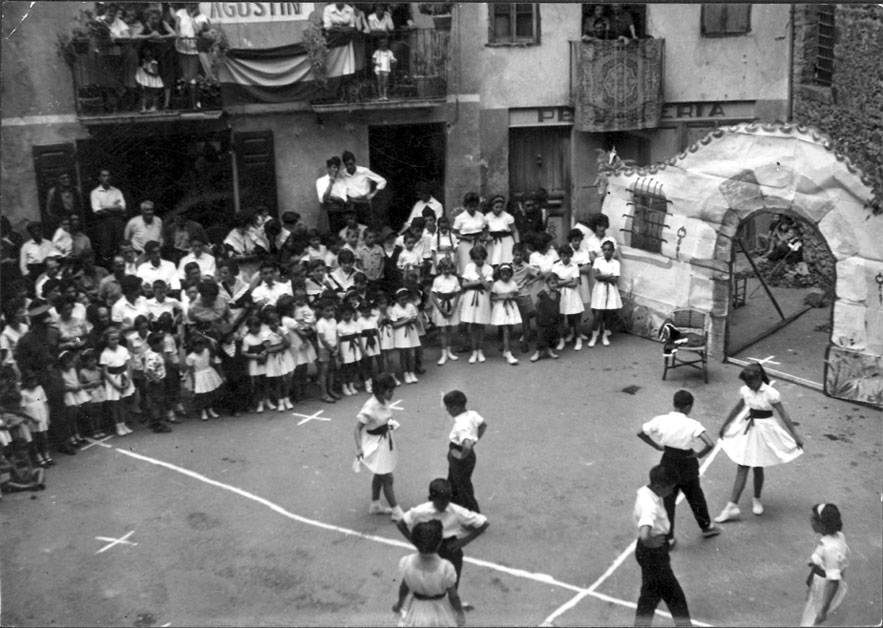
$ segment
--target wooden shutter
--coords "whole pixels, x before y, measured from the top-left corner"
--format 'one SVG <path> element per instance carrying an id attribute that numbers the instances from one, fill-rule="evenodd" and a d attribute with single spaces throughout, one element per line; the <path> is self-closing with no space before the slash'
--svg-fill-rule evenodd
<path id="1" fill-rule="evenodd" d="M 39 210 L 42 222 L 48 222 L 47 209 L 46 205 L 48 192 L 55 184 L 59 175 L 65 172 L 70 172 L 74 185 L 80 192 L 80 198 L 88 204 L 88 200 L 84 198 L 79 183 L 76 165 L 75 152 L 75 147 L 73 143 L 34 146 L 32 150 L 36 178 Z M 48 233 L 50 239 L 52 234 Z"/>
<path id="2" fill-rule="evenodd" d="M 278 216 L 274 146 L 272 130 L 233 133 L 233 143 L 236 159 L 240 206 L 241 210 L 247 210 L 257 205 L 265 205 L 273 216 Z"/>

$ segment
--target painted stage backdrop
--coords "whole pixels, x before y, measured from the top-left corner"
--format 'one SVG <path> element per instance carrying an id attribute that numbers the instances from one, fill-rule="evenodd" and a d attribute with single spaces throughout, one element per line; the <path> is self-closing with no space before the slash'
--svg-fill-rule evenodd
<path id="1" fill-rule="evenodd" d="M 834 397 L 883 406 L 883 215 L 873 215 L 866 202 L 873 195 L 867 179 L 844 157 L 834 152 L 828 139 L 818 130 L 791 124 L 754 122 L 719 128 L 681 154 L 649 168 L 623 168 L 610 175 L 602 210 L 610 219 L 610 232 L 621 241 L 623 314 L 633 332 L 654 338 L 662 321 L 676 309 L 692 307 L 710 315 L 709 341 L 711 356 L 723 358 L 726 324 L 731 307 L 731 263 L 735 232 L 741 221 L 758 211 L 785 213 L 799 217 L 816 226 L 836 260 L 836 295 L 825 367 L 825 393 Z"/>

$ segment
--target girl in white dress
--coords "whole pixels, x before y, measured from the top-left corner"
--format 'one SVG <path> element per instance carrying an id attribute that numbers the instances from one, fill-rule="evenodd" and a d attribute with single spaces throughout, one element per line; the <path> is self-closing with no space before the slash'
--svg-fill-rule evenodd
<path id="1" fill-rule="evenodd" d="M 469 359 L 470 364 L 486 361 L 482 348 L 485 328 L 491 321 L 490 291 L 493 280 L 493 268 L 485 262 L 487 255 L 485 248 L 481 245 L 476 245 L 470 252 L 472 262 L 467 265 L 461 277 L 463 293 L 460 302 L 460 321 L 469 325 L 469 329 L 472 348 L 472 354 Z"/>
<path id="2" fill-rule="evenodd" d="M 514 217 L 504 210 L 505 202 L 504 196 L 493 196 L 490 202 L 491 212 L 486 215 L 488 235 L 492 238 L 487 247 L 489 263 L 495 268 L 504 263 L 509 263 L 513 262 L 512 253 L 512 248 L 517 240 L 517 230 Z"/>
<path id="3" fill-rule="evenodd" d="M 402 370 L 404 383 L 418 383 L 415 371 L 414 358 L 414 348 L 420 346 L 417 324 L 419 313 L 417 309 L 410 300 L 410 292 L 405 288 L 399 288 L 395 295 L 396 303 L 389 309 L 388 316 L 393 330 L 394 346 L 398 351 Z"/>
<path id="4" fill-rule="evenodd" d="M 579 290 L 579 284 L 581 275 L 579 265 L 572 260 L 574 250 L 568 243 L 558 248 L 559 261 L 553 265 L 552 270 L 559 278 L 559 286 L 561 295 L 560 304 L 560 313 L 565 316 L 571 329 L 567 336 L 560 339 L 556 348 L 559 351 L 563 350 L 567 340 L 574 338 L 574 350 L 579 351 L 582 347 L 581 329 L 580 329 L 582 314 L 585 309 Z"/>
<path id="5" fill-rule="evenodd" d="M 771 466 L 791 461 L 802 454 L 803 443 L 782 403 L 779 392 L 769 385 L 769 380 L 762 366 L 755 363 L 745 367 L 738 377 L 745 383 L 739 390 L 740 400 L 732 410 L 720 430 L 721 447 L 738 466 L 730 500 L 715 521 L 719 523 L 738 518 L 741 514 L 738 503 L 746 482 L 749 469 L 753 469 L 754 485 L 754 494 L 752 510 L 755 515 L 763 515 L 764 509 L 760 500 L 764 481 L 764 467 Z M 773 409 L 778 413 L 781 422 L 774 417 Z"/>
<path id="6" fill-rule="evenodd" d="M 54 466 L 55 462 L 51 457 L 49 452 L 48 429 L 50 420 L 48 398 L 35 373 L 26 370 L 22 377 L 21 402 L 21 408 L 30 419 L 27 429 L 33 437 L 37 453 L 37 461 L 42 467 Z"/>
<path id="7" fill-rule="evenodd" d="M 437 266 L 442 259 L 447 259 L 456 265 L 456 259 L 459 240 L 451 230 L 450 220 L 446 216 L 442 216 L 438 219 L 436 232 L 432 239 L 431 247 L 434 265 L 432 271 L 434 273 L 441 273 Z"/>
<path id="8" fill-rule="evenodd" d="M 365 383 L 365 389 L 367 393 L 372 394 L 373 390 L 372 378 L 383 371 L 383 367 L 378 324 L 378 315 L 369 300 L 363 300 L 358 307 L 358 317 L 356 321 L 360 334 L 363 353 L 361 368 L 361 375 Z"/>
<path id="9" fill-rule="evenodd" d="M 452 226 L 452 230 L 458 238 L 457 259 L 457 272 L 462 277 L 466 267 L 470 262 L 472 248 L 478 245 L 481 237 L 487 226 L 485 215 L 478 211 L 480 200 L 477 193 L 471 192 L 464 195 L 464 210 L 455 217 Z"/>
<path id="10" fill-rule="evenodd" d="M 257 413 L 262 413 L 264 409 L 264 401 L 271 410 L 275 408 L 266 396 L 266 371 L 267 353 L 263 337 L 261 320 L 256 316 L 251 316 L 245 321 L 248 332 L 243 338 L 242 345 L 242 352 L 247 361 L 247 371 L 249 378 L 252 400 Z"/>
<path id="11" fill-rule="evenodd" d="M 409 594 L 413 598 L 398 626 L 465 626 L 465 613 L 458 593 L 456 571 L 452 563 L 437 554 L 443 539 L 443 526 L 440 520 L 435 519 L 416 524 L 411 533 L 411 539 L 419 553 L 403 557 L 399 563 L 400 584 L 398 598 L 392 609 L 394 613 L 400 614 Z"/>
<path id="12" fill-rule="evenodd" d="M 394 333 L 390 316 L 390 309 L 389 298 L 384 292 L 377 295 L 376 304 L 376 313 L 381 352 L 381 362 L 382 360 L 381 372 L 387 372 L 392 374 L 397 386 L 401 384 L 393 373 L 393 355 L 395 351 L 395 342 Z"/>
<path id="13" fill-rule="evenodd" d="M 591 298 L 591 294 L 590 277 L 592 273 L 591 258 L 587 249 L 583 248 L 582 244 L 584 240 L 583 232 L 578 229 L 572 229 L 568 235 L 568 241 L 573 251 L 572 261 L 578 266 L 580 271 L 578 287 L 580 298 L 586 308 L 590 308 Z M 580 337 L 585 340 L 588 337 L 580 333 Z"/>
<path id="14" fill-rule="evenodd" d="M 517 365 L 518 361 L 512 354 L 510 344 L 512 330 L 515 325 L 521 324 L 522 320 L 517 302 L 519 288 L 513 277 L 513 267 L 509 264 L 501 264 L 498 269 L 499 279 L 493 283 L 491 290 L 492 311 L 490 324 L 502 329 L 503 339 L 503 356 L 510 365 Z"/>
<path id="15" fill-rule="evenodd" d="M 340 368 L 342 383 L 342 391 L 345 396 L 353 396 L 358 394 L 354 382 L 356 373 L 363 356 L 361 330 L 355 318 L 356 310 L 350 304 L 346 303 L 339 308 L 338 313 L 341 319 L 337 324 L 337 330 L 339 345 Z"/>
<path id="16" fill-rule="evenodd" d="M 208 420 L 209 416 L 213 418 L 219 418 L 219 414 L 212 408 L 217 391 L 224 382 L 212 365 L 214 356 L 205 337 L 195 332 L 191 341 L 191 352 L 186 356 L 185 363 L 192 378 L 193 384 L 193 405 L 201 411 L 200 419 L 204 421 Z"/>
<path id="17" fill-rule="evenodd" d="M 109 414 L 115 425 L 117 436 L 124 436 L 133 432 L 125 423 L 125 409 L 122 400 L 127 398 L 134 394 L 135 390 L 131 375 L 130 352 L 124 347 L 120 346 L 120 331 L 115 327 L 110 327 L 105 333 L 106 348 L 102 352 L 99 359 L 105 384 L 105 392 L 106 404 Z"/>
<path id="18" fill-rule="evenodd" d="M 267 351 L 266 375 L 268 386 L 275 394 L 277 398 L 277 408 L 280 412 L 293 409 L 290 399 L 290 380 L 295 368 L 295 362 L 290 350 L 291 342 L 287 330 L 281 326 L 281 319 L 275 311 L 270 310 L 265 313 L 264 320 L 266 326 L 263 331 L 264 345 Z"/>
<path id="19" fill-rule="evenodd" d="M 93 439 L 103 438 L 105 435 L 103 431 L 103 423 L 105 403 L 105 388 L 101 373 L 97 364 L 98 357 L 93 349 L 89 348 L 81 352 L 81 367 L 78 372 L 78 377 L 83 389 L 89 394 L 90 400 L 84 404 L 85 412 L 91 417 L 94 430 L 92 434 Z"/>
<path id="20" fill-rule="evenodd" d="M 430 293 L 430 297 L 432 305 L 432 320 L 439 330 L 441 354 L 437 365 L 444 365 L 448 359 L 456 361 L 458 358 L 451 349 L 451 332 L 459 325 L 459 310 L 461 289 L 459 280 L 454 273 L 454 262 L 448 258 L 442 258 L 438 263 L 438 275 L 434 278 Z"/>
<path id="21" fill-rule="evenodd" d="M 613 258 L 614 247 L 612 243 L 606 241 L 602 247 L 603 256 L 595 259 L 593 263 L 593 273 L 595 281 L 593 287 L 591 305 L 593 313 L 593 328 L 592 335 L 588 343 L 588 347 L 594 347 L 598 338 L 599 332 L 603 329 L 601 340 L 603 345 L 609 345 L 609 338 L 616 313 L 622 306 L 622 302 L 617 285 L 620 274 L 620 263 Z"/>
<path id="22" fill-rule="evenodd" d="M 845 569 L 848 565 L 850 550 L 846 542 L 845 536 L 842 532 L 842 521 L 839 509 L 833 504 L 815 504 L 812 509 L 811 525 L 814 532 L 821 535 L 819 542 L 812 554 L 809 563 L 811 571 L 807 580 L 807 598 L 801 621 L 799 626 L 815 626 L 824 623 L 829 615 L 840 606 L 847 592 L 847 587 L 843 577 Z"/>
<path id="23" fill-rule="evenodd" d="M 83 418 L 85 431 L 90 434 L 94 431 L 89 423 L 91 418 L 81 412 L 81 407 L 92 400 L 90 396 L 83 388 L 78 377 L 76 366 L 76 353 L 72 351 L 62 351 L 59 355 L 59 362 L 60 372 L 64 387 L 64 402 L 67 422 L 71 433 L 70 445 L 76 448 L 87 443 L 86 439 L 82 437 L 80 430 L 80 422 Z"/>
<path id="24" fill-rule="evenodd" d="M 355 439 L 357 464 L 363 465 L 373 473 L 369 514 L 390 514 L 394 521 L 400 521 L 404 514 L 396 499 L 393 484 L 393 472 L 398 462 L 398 448 L 392 432 L 399 427 L 398 422 L 392 419 L 392 409 L 389 404 L 396 386 L 395 379 L 388 373 L 381 373 L 372 381 L 373 395 L 364 404 L 358 414 L 354 434 Z M 390 507 L 383 507 L 379 502 L 381 489 Z"/>

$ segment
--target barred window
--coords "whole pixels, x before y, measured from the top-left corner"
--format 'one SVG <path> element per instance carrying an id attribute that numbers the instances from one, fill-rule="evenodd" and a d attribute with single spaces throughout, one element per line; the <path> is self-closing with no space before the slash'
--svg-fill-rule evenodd
<path id="1" fill-rule="evenodd" d="M 639 181 L 632 192 L 633 211 L 631 229 L 630 246 L 653 253 L 661 253 L 661 244 L 665 241 L 662 234 L 667 214 L 667 201 L 664 195 Z"/>
<path id="2" fill-rule="evenodd" d="M 814 72 L 814 84 L 825 87 L 831 87 L 834 68 L 834 44 L 835 10 L 834 5 L 818 5 L 818 34 L 816 56 L 816 62 Z"/>

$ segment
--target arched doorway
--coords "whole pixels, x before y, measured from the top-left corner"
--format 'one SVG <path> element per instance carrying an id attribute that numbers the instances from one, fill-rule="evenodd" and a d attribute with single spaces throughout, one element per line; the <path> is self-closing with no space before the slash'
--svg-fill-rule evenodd
<path id="1" fill-rule="evenodd" d="M 818 228 L 784 203 L 767 198 L 764 209 L 743 217 L 736 230 L 731 253 L 731 307 L 727 322 L 725 354 L 728 359 L 739 362 L 762 362 L 768 369 L 824 390 L 826 353 L 832 329 L 833 304 L 836 297 L 836 260 Z"/>

